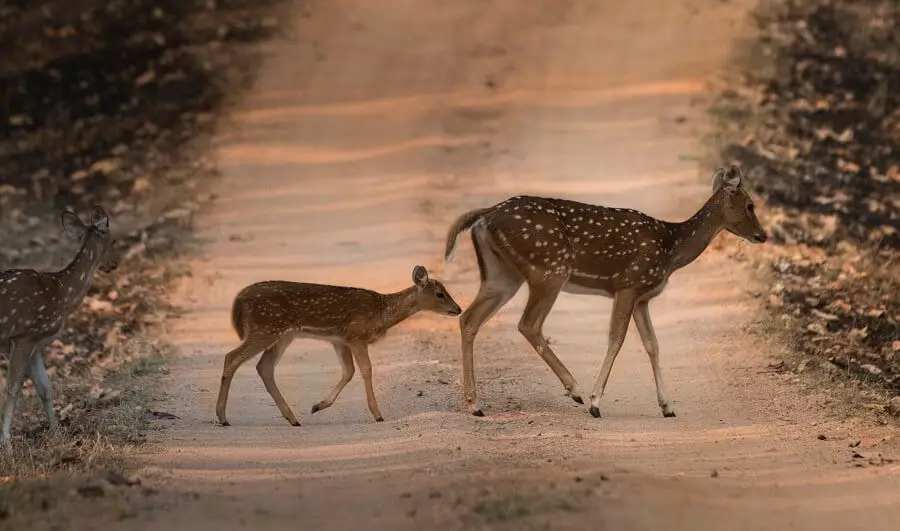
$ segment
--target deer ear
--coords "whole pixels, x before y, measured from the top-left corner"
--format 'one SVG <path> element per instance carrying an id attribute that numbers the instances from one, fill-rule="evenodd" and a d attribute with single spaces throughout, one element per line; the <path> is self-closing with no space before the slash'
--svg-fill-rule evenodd
<path id="1" fill-rule="evenodd" d="M 742 186 L 743 181 L 743 177 L 740 168 L 736 165 L 731 165 L 730 169 L 725 175 L 725 181 L 726 185 L 734 188 L 738 188 Z"/>
<path id="2" fill-rule="evenodd" d="M 712 185 L 713 193 L 719 192 L 718 191 L 725 186 L 724 180 L 725 170 L 724 168 L 718 168 L 714 174 L 712 178 Z"/>
<path id="3" fill-rule="evenodd" d="M 64 211 L 61 216 L 60 221 L 62 226 L 66 233 L 79 242 L 83 240 L 87 232 L 87 228 L 77 216 L 77 215 L 70 211 Z"/>
<path id="4" fill-rule="evenodd" d="M 727 171 L 725 168 L 718 168 L 713 177 L 713 192 L 715 193 L 724 188 L 735 189 L 741 187 L 742 178 L 740 170 L 736 165 L 732 165 Z"/>
<path id="5" fill-rule="evenodd" d="M 428 274 L 426 268 L 418 265 L 414 267 L 412 274 L 412 279 L 415 285 L 419 287 L 423 287 L 427 284 L 428 278 Z"/>
<path id="6" fill-rule="evenodd" d="M 108 231 L 109 227 L 109 220 L 108 216 L 102 207 L 98 206 L 93 207 L 91 222 L 93 226 L 103 231 Z"/>

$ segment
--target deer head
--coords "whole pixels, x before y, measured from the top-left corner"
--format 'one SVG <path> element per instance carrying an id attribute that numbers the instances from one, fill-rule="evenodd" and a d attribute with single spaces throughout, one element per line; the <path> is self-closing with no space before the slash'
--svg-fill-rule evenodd
<path id="1" fill-rule="evenodd" d="M 459 315 L 462 311 L 460 307 L 453 299 L 445 288 L 442 283 L 436 280 L 429 279 L 427 271 L 425 267 L 416 265 L 413 270 L 412 275 L 413 282 L 417 289 L 417 298 L 416 303 L 418 308 L 440 314 L 453 315 Z"/>
<path id="2" fill-rule="evenodd" d="M 105 211 L 99 206 L 94 206 L 92 213 L 91 224 L 88 226 L 81 222 L 77 215 L 70 211 L 63 212 L 61 216 L 61 224 L 66 233 L 83 245 L 88 244 L 88 239 L 94 239 L 99 248 L 100 255 L 97 264 L 97 268 L 104 273 L 109 273 L 117 268 L 117 263 L 114 252 L 117 242 L 111 235 L 109 229 L 109 218 Z"/>
<path id="3" fill-rule="evenodd" d="M 713 178 L 713 194 L 722 194 L 721 203 L 723 210 L 724 229 L 739 237 L 743 238 L 754 243 L 764 243 L 767 239 L 767 234 L 760 224 L 755 212 L 755 205 L 743 186 L 743 178 L 740 170 L 737 165 L 732 165 L 729 169 L 719 168 Z"/>

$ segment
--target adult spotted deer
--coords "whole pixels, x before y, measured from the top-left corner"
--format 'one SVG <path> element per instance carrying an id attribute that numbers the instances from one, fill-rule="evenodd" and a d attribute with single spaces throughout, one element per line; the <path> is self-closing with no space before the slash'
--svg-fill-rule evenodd
<path id="1" fill-rule="evenodd" d="M 274 371 L 285 350 L 295 338 L 308 338 L 331 342 L 342 367 L 342 376 L 327 397 L 313 406 L 310 413 L 315 413 L 331 406 L 354 374 L 354 358 L 362 374 L 369 410 L 377 422 L 383 421 L 374 394 L 368 346 L 383 337 L 390 328 L 423 310 L 450 315 L 460 315 L 461 309 L 440 282 L 429 278 L 425 268 L 417 265 L 412 272 L 413 286 L 400 292 L 385 294 L 360 288 L 280 281 L 266 281 L 252 284 L 239 292 L 232 305 L 232 325 L 243 343 L 226 355 L 216 410 L 221 425 L 230 426 L 225 413 L 231 382 L 238 367 L 261 352 L 262 356 L 257 365 L 258 373 L 284 418 L 296 427 L 300 425 L 278 388 L 274 379 Z"/>
<path id="2" fill-rule="evenodd" d="M 26 376 L 30 377 L 41 400 L 51 429 L 57 426 L 52 403 L 52 389 L 43 359 L 43 349 L 60 333 L 66 319 L 79 305 L 90 287 L 96 269 L 109 273 L 118 267 L 113 251 L 116 242 L 110 234 L 108 216 L 100 206 L 93 209 L 90 227 L 83 224 L 74 213 L 67 211 L 61 214 L 61 225 L 69 235 L 81 242 L 80 251 L 65 269 L 55 272 L 42 272 L 20 269 L 0 271 L 0 346 L 8 347 L 9 361 L 5 403 L 0 434 L 0 443 L 8 450 L 11 446 L 11 425 L 17 401 Z"/>
<path id="3" fill-rule="evenodd" d="M 675 417 L 660 371 L 658 342 L 650 319 L 649 302 L 663 291 L 671 274 L 695 260 L 722 229 L 752 242 L 763 243 L 768 239 L 756 216 L 753 201 L 744 189 L 740 169 L 736 166 L 718 169 L 713 178 L 713 195 L 695 215 L 683 222 L 665 222 L 631 209 L 610 208 L 561 199 L 526 196 L 513 197 L 492 207 L 471 211 L 459 217 L 448 231 L 445 257 L 449 263 L 462 232 L 470 228 L 481 277 L 481 285 L 476 298 L 460 318 L 463 370 L 463 389 L 468 411 L 476 416 L 484 416 L 476 401 L 473 344 L 480 327 L 514 296 L 523 283 L 528 283 L 529 297 L 517 328 L 561 381 L 568 395 L 577 403 L 583 403 L 576 381 L 554 353 L 542 332 L 542 327 L 560 292 L 596 295 L 614 298 L 606 357 L 590 398 L 590 414 L 600 418 L 599 403 L 616 357 L 625 338 L 629 322 L 633 317 L 652 366 L 659 405 L 665 417 Z"/>

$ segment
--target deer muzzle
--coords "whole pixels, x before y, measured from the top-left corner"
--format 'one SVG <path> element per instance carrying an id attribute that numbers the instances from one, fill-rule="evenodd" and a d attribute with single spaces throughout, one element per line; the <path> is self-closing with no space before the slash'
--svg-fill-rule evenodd
<path id="1" fill-rule="evenodd" d="M 768 240 L 768 236 L 766 232 L 757 232 L 759 233 L 755 233 L 752 237 L 752 241 L 756 243 L 764 243 Z"/>

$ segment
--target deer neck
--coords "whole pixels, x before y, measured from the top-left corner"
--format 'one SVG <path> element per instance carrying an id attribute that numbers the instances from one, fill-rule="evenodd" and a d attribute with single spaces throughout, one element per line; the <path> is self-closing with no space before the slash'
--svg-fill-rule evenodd
<path id="1" fill-rule="evenodd" d="M 417 304 L 417 288 L 414 286 L 399 292 L 384 295 L 384 310 L 382 316 L 382 329 L 385 331 L 414 315 L 419 311 Z"/>
<path id="2" fill-rule="evenodd" d="M 54 274 L 59 284 L 63 303 L 65 308 L 70 312 L 79 305 L 89 289 L 95 272 L 99 263 L 101 254 L 102 236 L 91 231 L 86 237 L 78 253 L 66 268 Z"/>
<path id="3" fill-rule="evenodd" d="M 704 252 L 714 237 L 724 228 L 722 196 L 717 193 L 708 200 L 699 211 L 686 221 L 680 223 L 676 223 L 673 231 L 676 238 L 673 269 L 679 269 L 691 263 Z"/>

